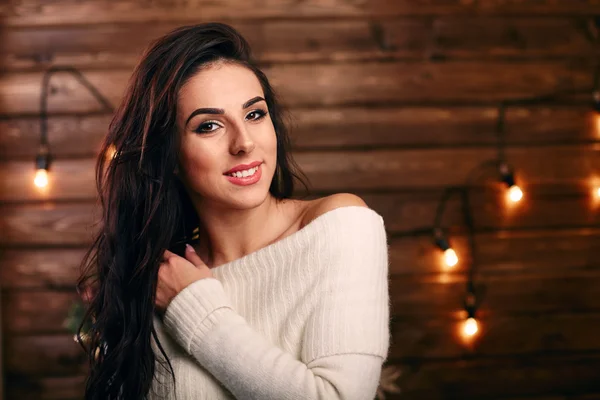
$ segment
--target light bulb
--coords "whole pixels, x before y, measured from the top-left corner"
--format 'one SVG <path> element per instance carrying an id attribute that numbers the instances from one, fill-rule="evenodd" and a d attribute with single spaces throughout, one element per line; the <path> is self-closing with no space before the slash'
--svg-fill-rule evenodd
<path id="1" fill-rule="evenodd" d="M 476 319 L 472 317 L 469 317 L 464 323 L 463 328 L 463 332 L 465 336 L 470 337 L 474 336 L 478 331 L 478 323 Z"/>
<path id="2" fill-rule="evenodd" d="M 595 193 L 596 197 L 600 198 L 600 186 L 596 188 Z"/>
<path id="3" fill-rule="evenodd" d="M 45 169 L 37 169 L 35 174 L 34 183 L 37 187 L 42 188 L 46 187 L 48 183 L 48 177 L 47 170 Z"/>
<path id="4" fill-rule="evenodd" d="M 458 258 L 455 251 L 451 248 L 449 248 L 444 251 L 444 257 L 447 267 L 451 267 L 455 266 L 458 262 Z"/>
<path id="5" fill-rule="evenodd" d="M 510 187 L 508 192 L 509 198 L 512 202 L 518 202 L 522 199 L 523 195 L 523 193 L 519 186 L 515 185 L 514 185 Z"/>

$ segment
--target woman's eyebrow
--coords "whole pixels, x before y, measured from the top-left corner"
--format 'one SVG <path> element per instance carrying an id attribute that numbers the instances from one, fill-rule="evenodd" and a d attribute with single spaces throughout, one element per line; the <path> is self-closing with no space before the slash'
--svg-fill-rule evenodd
<path id="1" fill-rule="evenodd" d="M 186 121 L 185 127 L 193 117 L 199 114 L 224 114 L 225 110 L 218 108 L 198 108 L 190 114 Z M 242 106 L 242 110 L 243 109 L 247 108 L 256 103 L 260 101 L 265 101 L 265 99 L 260 96 L 257 96 L 245 102 Z"/>

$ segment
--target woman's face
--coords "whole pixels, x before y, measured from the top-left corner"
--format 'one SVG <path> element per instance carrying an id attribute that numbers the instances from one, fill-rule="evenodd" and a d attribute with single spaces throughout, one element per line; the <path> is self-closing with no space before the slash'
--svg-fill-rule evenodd
<path id="1" fill-rule="evenodd" d="M 179 175 L 192 197 L 202 202 L 230 208 L 242 209 L 257 206 L 263 202 L 268 194 L 270 185 L 275 172 L 277 152 L 277 144 L 275 132 L 260 83 L 252 71 L 239 65 L 220 63 L 203 70 L 191 78 L 180 90 L 178 101 L 177 120 L 178 131 L 181 136 L 181 146 L 179 160 Z M 226 177 L 226 172 L 240 164 L 250 164 L 257 161 L 261 163 L 253 177 L 261 176 L 255 183 L 243 185 L 236 184 L 233 178 Z"/>

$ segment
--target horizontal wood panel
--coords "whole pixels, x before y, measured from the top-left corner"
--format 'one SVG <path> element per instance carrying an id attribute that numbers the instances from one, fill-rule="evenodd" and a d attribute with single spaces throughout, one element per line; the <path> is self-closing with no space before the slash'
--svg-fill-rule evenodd
<path id="1" fill-rule="evenodd" d="M 600 50 L 594 40 L 597 33 L 592 18 L 583 18 L 579 19 L 569 18 L 493 18 L 482 16 L 475 18 L 438 18 L 432 21 L 432 39 L 434 43 L 431 47 L 434 54 L 438 56 L 454 58 L 460 58 L 464 57 L 482 59 L 490 57 L 551 57 L 556 58 L 565 55 L 576 56 L 580 51 L 589 55 L 596 53 Z M 395 30 L 396 26 L 386 23 L 385 28 L 390 31 L 393 39 L 402 32 Z"/>
<path id="2" fill-rule="evenodd" d="M 83 396 L 85 384 L 85 375 L 61 377 L 38 377 L 9 374 L 6 379 L 11 383 L 7 386 L 6 393 L 6 400 L 81 400 Z"/>
<path id="3" fill-rule="evenodd" d="M 492 145 L 496 143 L 495 127 L 498 111 L 496 107 L 412 107 L 359 108 L 355 107 L 317 109 L 295 108 L 291 110 L 293 121 L 289 128 L 294 150 L 317 148 L 330 148 L 339 149 L 357 147 L 446 147 Z M 567 106 L 544 106 L 507 108 L 505 120 L 505 142 L 509 144 L 546 145 L 550 144 L 588 142 L 600 139 L 600 116 L 588 107 L 571 105 Z M 56 157 L 96 157 L 108 128 L 110 115 L 93 115 L 55 116 L 48 120 L 48 136 L 51 153 Z M 40 138 L 39 118 L 33 117 L 0 119 L 0 158 L 6 160 L 28 157 L 33 160 L 38 150 Z"/>
<path id="4" fill-rule="evenodd" d="M 393 150 L 329 151 L 295 152 L 294 157 L 302 170 L 308 177 L 313 191 L 341 191 L 419 189 L 428 189 L 465 184 L 470 173 L 484 162 L 498 157 L 495 148 L 484 147 L 476 148 Z M 507 160 L 515 167 L 517 183 L 525 188 L 536 185 L 567 184 L 592 187 L 598 184 L 597 172 L 600 168 L 600 147 L 595 144 L 536 147 L 515 147 L 506 149 Z M 49 200 L 91 200 L 96 198 L 95 171 L 95 158 L 88 159 L 56 160 L 50 165 L 49 185 L 41 190 L 33 184 L 35 170 L 34 161 L 0 162 L 0 201 Z M 478 185 L 496 182 L 498 173 L 494 170 L 479 168 L 481 178 L 473 182 Z"/>
<path id="5" fill-rule="evenodd" d="M 55 157 L 72 156 L 89 156 L 94 157 L 99 153 L 101 143 L 107 132 L 111 117 L 108 113 L 103 115 L 77 116 L 59 116 L 49 118 L 47 127 L 48 141 L 51 154 Z M 12 118 L 0 119 L 0 158 L 4 160 L 12 158 L 27 157 L 34 160 L 40 146 L 40 122 L 39 117 Z"/>
<path id="6" fill-rule="evenodd" d="M 0 285 L 3 289 L 26 288 L 57 288 L 74 287 L 80 274 L 79 267 L 87 248 L 76 248 L 42 249 L 38 248 L 14 249 L 9 248 L 0 251 Z"/>
<path id="7" fill-rule="evenodd" d="M 597 255 L 600 250 L 600 241 L 599 232 L 595 229 L 568 229 L 566 230 L 551 230 L 517 231 L 480 233 L 475 236 L 477 256 L 477 271 L 480 276 L 500 276 L 526 272 L 543 274 L 549 272 L 554 273 L 580 269 L 596 269 L 600 264 Z M 389 249 L 390 272 L 392 276 L 439 273 L 443 275 L 462 274 L 470 267 L 472 259 L 466 237 L 450 235 L 449 239 L 459 258 L 458 264 L 449 270 L 443 261 L 443 253 L 434 245 L 431 235 L 420 235 L 422 236 L 388 237 Z"/>
<path id="8" fill-rule="evenodd" d="M 70 291 L 29 290 L 11 291 L 4 291 L 2 294 L 2 327 L 4 332 L 19 333 L 69 333 L 65 324 L 72 306 L 79 298 L 74 289 Z"/>
<path id="9" fill-rule="evenodd" d="M 577 269 L 596 269 L 600 263 L 596 255 L 600 252 L 600 231 L 596 229 L 566 229 L 568 230 L 518 231 L 480 233 L 476 235 L 478 266 L 478 273 L 483 276 L 498 276 L 524 272 L 544 274 L 548 272 L 555 273 L 561 271 L 566 272 Z M 63 288 L 73 288 L 80 273 L 79 265 L 87 248 L 71 248 L 37 249 L 26 248 L 22 249 L 5 249 L 0 252 L 0 280 L 2 289 Z M 450 241 L 459 256 L 459 263 L 449 271 L 443 263 L 442 252 L 435 247 L 429 235 L 397 237 L 389 235 L 388 240 L 389 246 L 390 276 L 444 273 L 443 274 L 463 274 L 470 265 L 471 259 L 467 245 L 467 239 L 463 236 L 452 236 Z"/>
<path id="10" fill-rule="evenodd" d="M 488 357 L 518 355 L 528 355 L 533 358 L 540 355 L 559 354 L 570 352 L 597 352 L 600 348 L 600 344 L 597 339 L 600 334 L 600 314 L 562 315 L 548 314 L 536 316 L 492 316 L 479 320 L 479 332 L 474 340 L 465 340 L 461 333 L 463 320 L 443 319 L 403 319 L 402 317 L 392 318 L 391 326 L 392 342 L 389 352 L 389 357 L 416 360 L 469 357 Z"/>
<path id="11" fill-rule="evenodd" d="M 557 395 L 554 395 L 530 396 L 523 397 L 519 396 L 510 396 L 510 400 L 572 400 L 596 400 L 600 399 L 600 392 L 596 393 L 589 393 Z"/>
<path id="12" fill-rule="evenodd" d="M 587 196 L 536 196 L 535 192 L 527 194 L 530 198 L 523 199 L 520 204 L 507 206 L 504 191 L 499 194 L 484 192 L 475 193 L 472 197 L 472 209 L 478 230 L 567 228 L 580 227 L 597 227 L 600 217 L 600 202 Z M 0 220 L 0 244 L 6 246 L 18 245 L 37 246 L 53 245 L 58 246 L 86 245 L 91 242 L 93 235 L 98 229 L 100 210 L 96 203 L 46 203 L 27 205 L 3 205 Z M 430 230 L 433 226 L 440 196 L 440 192 L 413 192 L 404 194 L 366 194 L 362 196 L 369 206 L 381 214 L 386 222 L 386 228 L 390 234 L 403 234 Z M 462 215 L 459 202 L 452 198 L 448 203 L 444 218 L 443 224 L 460 233 L 462 225 Z"/>
<path id="13" fill-rule="evenodd" d="M 547 313 L 587 313 L 600 311 L 600 301 L 596 289 L 600 283 L 600 273 L 596 270 L 575 270 L 552 273 L 518 273 L 502 276 L 477 276 L 476 287 L 481 303 L 479 314 L 482 318 L 519 315 L 541 315 Z M 389 287 L 393 315 L 400 319 L 463 318 L 463 303 L 466 284 L 464 275 L 454 275 L 441 274 L 425 276 L 391 276 Z M 2 308 L 4 330 L 13 333 L 67 333 L 64 324 L 70 309 L 77 296 L 74 290 L 61 291 L 43 290 L 6 290 L 3 295 Z"/>
<path id="14" fill-rule="evenodd" d="M 589 62 L 579 60 L 546 62 L 532 61 L 519 63 L 501 62 L 465 62 L 457 61 L 440 63 L 418 62 L 379 62 L 322 64 L 318 63 L 298 64 L 280 64 L 264 68 L 264 71 L 279 94 L 284 104 L 291 106 L 325 106 L 360 104 L 386 104 L 392 102 L 421 103 L 450 102 L 476 103 L 491 102 L 547 93 L 565 89 L 591 88 L 593 79 L 593 65 Z M 13 114 L 38 113 L 42 78 L 42 72 L 24 72 L 20 73 L 7 73 L 0 77 L 0 99 L 11 99 L 0 103 L 0 114 Z M 102 110 L 101 106 L 77 80 L 66 73 L 58 73 L 52 77 L 48 112 L 90 112 Z M 84 70 L 82 74 L 114 104 L 119 102 L 131 74 L 131 70 Z M 585 99 L 590 98 L 589 93 L 585 93 Z"/>
<path id="15" fill-rule="evenodd" d="M 600 284 L 600 275 L 597 270 L 589 271 L 576 270 L 571 272 L 518 274 L 502 276 L 475 276 L 476 292 L 480 306 L 478 313 L 483 317 L 490 315 L 522 315 L 550 313 L 575 313 L 600 311 L 600 300 L 596 294 L 597 285 Z M 432 316 L 450 316 L 458 318 L 466 317 L 463 311 L 466 288 L 466 278 L 462 276 L 441 274 L 424 278 L 420 276 L 410 277 L 400 276 L 396 277 L 392 276 L 390 282 L 390 294 L 392 305 L 392 314 L 400 317 L 421 318 Z"/>
<path id="16" fill-rule="evenodd" d="M 418 361 L 411 365 L 401 365 L 402 375 L 397 381 L 402 390 L 400 396 L 391 398 L 418 400 L 453 400 L 464 399 L 481 400 L 525 398 L 535 399 L 539 396 L 547 396 L 551 398 L 559 393 L 565 394 L 564 399 L 579 398 L 576 396 L 600 392 L 600 382 L 597 378 L 597 372 L 600 367 L 600 357 L 596 354 L 588 355 L 549 356 L 514 358 L 500 358 L 424 363 Z"/>
<path id="17" fill-rule="evenodd" d="M 121 0 L 108 3 L 98 0 L 88 0 L 84 2 L 73 0 L 62 0 L 49 2 L 35 1 L 23 3 L 6 3 L 0 10 L 4 24 L 8 26 L 32 26 L 128 22 L 143 22 L 152 23 L 170 21 L 193 23 L 216 20 L 247 19 L 273 19 L 292 16 L 296 18 L 333 17 L 380 17 L 423 15 L 480 15 L 484 14 L 541 15 L 588 15 L 600 12 L 600 5 L 594 0 L 572 0 L 566 1 L 540 0 L 529 2 L 518 0 L 501 1 L 491 0 L 478 1 L 446 0 L 399 0 L 395 1 L 377 0 L 365 0 L 358 2 L 336 0 L 325 2 L 313 0 L 299 2 L 291 0 L 270 0 L 260 3 L 231 0 L 217 2 L 205 1 L 176 4 L 167 0 L 154 1 L 150 4 L 141 4 L 134 0 Z"/>
<path id="18" fill-rule="evenodd" d="M 7 400 L 76 400 L 81 399 L 84 388 L 85 376 L 57 377 L 23 377 L 10 374 L 11 385 L 7 389 Z M 570 394 L 558 395 L 547 393 L 548 388 L 542 387 L 542 391 L 547 394 L 531 395 L 524 397 L 517 395 L 502 396 L 504 391 L 500 392 L 502 397 L 491 395 L 487 396 L 481 395 L 472 398 L 479 400 L 505 400 L 509 399 L 515 400 L 600 400 L 600 393 L 590 393 L 599 390 L 593 386 L 590 388 L 591 382 L 582 386 L 580 390 L 567 388 L 564 390 Z M 433 380 L 439 380 L 445 369 L 452 371 L 453 382 L 457 382 L 459 388 L 473 384 L 479 375 L 477 373 L 477 362 L 467 362 L 467 373 L 476 373 L 470 377 L 465 375 L 461 380 L 456 376 L 464 362 L 460 361 L 443 364 L 434 368 L 425 368 L 423 373 L 425 376 L 420 380 L 424 384 Z M 386 399 L 419 399 L 456 399 L 460 397 L 453 397 L 454 386 L 445 393 L 432 394 L 431 383 L 428 387 L 429 393 L 415 392 L 413 383 L 411 392 L 398 394 L 386 393 Z M 543 376 L 561 376 L 561 364 L 567 367 L 578 364 L 579 360 L 575 355 L 574 357 L 567 357 L 553 358 L 554 362 L 542 369 Z M 525 372 L 533 375 L 534 371 L 527 370 L 528 360 L 518 359 L 504 362 L 504 371 L 510 367 L 510 362 L 516 363 L 521 366 L 515 369 L 513 378 Z M 417 381 L 415 367 L 399 364 L 403 371 L 411 371 L 410 381 Z M 584 366 L 593 369 L 596 364 L 588 358 L 584 358 Z M 588 374 L 577 379 L 576 383 L 585 382 L 584 378 L 590 376 Z M 406 378 L 400 377 L 397 381 L 401 382 Z M 536 384 L 540 387 L 539 378 Z M 552 384 L 553 388 L 558 384 Z M 567 382 L 561 385 L 566 386 Z"/>
<path id="19" fill-rule="evenodd" d="M 360 20 L 253 21 L 239 21 L 232 24 L 249 42 L 257 59 L 261 62 L 290 62 L 392 59 L 466 58 L 477 59 L 504 57 L 516 58 L 551 57 L 591 57 L 600 50 L 593 42 L 587 18 L 526 18 L 462 17 L 418 18 L 417 17 L 376 21 Z M 81 68 L 91 67 L 117 68 L 132 67 L 151 41 L 180 26 L 180 23 L 137 23 L 88 26 L 37 27 L 26 29 L 5 29 L 1 34 L 4 39 L 0 43 L 0 65 L 5 69 L 39 69 L 48 63 L 67 64 Z"/>
<path id="20" fill-rule="evenodd" d="M 21 207 L 9 207 L 4 209 L 5 213 L 0 219 L 0 243 L 7 246 L 19 244 L 25 244 L 37 246 L 44 245 L 81 245 L 91 243 L 95 230 L 93 224 L 97 220 L 94 216 L 100 210 L 90 203 L 54 204 L 49 203 L 41 205 Z"/>
<path id="21" fill-rule="evenodd" d="M 81 399 L 84 388 L 85 376 L 61 377 L 48 377 L 44 378 L 36 377 L 22 377 L 16 378 L 10 374 L 11 384 L 8 388 L 7 400 L 77 400 Z M 580 393 L 575 390 L 563 395 L 543 394 L 523 397 L 518 395 L 508 397 L 484 396 L 480 396 L 475 399 L 480 400 L 506 400 L 509 398 L 512 400 L 600 400 L 600 393 L 590 393 L 589 387 L 582 387 L 582 391 L 589 393 Z M 393 400 L 401 400 L 419 399 L 420 394 L 408 393 L 395 394 L 386 392 L 386 399 Z M 462 362 L 448 364 L 445 368 L 452 369 L 459 369 Z M 577 358 L 570 358 L 565 360 L 559 360 L 568 365 L 577 363 Z M 433 399 L 455 399 L 447 394 L 432 398 Z M 397 380 L 402 381 L 402 377 Z M 470 384 L 467 381 L 465 385 Z M 588 361 L 585 365 L 589 365 Z"/>
<path id="22" fill-rule="evenodd" d="M 597 340 L 600 329 L 600 316 L 596 314 L 585 314 L 581 315 L 546 315 L 535 317 L 522 316 L 508 317 L 496 317 L 480 320 L 480 332 L 476 342 L 465 343 L 459 333 L 461 321 L 439 319 L 401 320 L 397 318 L 391 322 L 392 342 L 389 353 L 389 358 L 424 362 L 441 359 L 485 357 L 505 357 L 529 355 L 533 358 L 540 355 L 563 354 L 570 351 L 577 352 L 597 352 L 600 348 L 600 344 Z M 85 355 L 79 345 L 75 343 L 71 334 L 57 334 L 53 335 L 25 336 L 12 335 L 7 337 L 6 368 L 9 374 L 41 376 L 72 375 L 86 372 L 86 364 Z M 32 358 L 38 361 L 32 363 Z"/>
<path id="23" fill-rule="evenodd" d="M 59 376 L 85 374 L 87 369 L 87 357 L 80 345 L 74 341 L 73 335 L 47 335 L 43 336 L 9 336 L 6 341 L 6 364 L 7 372 L 22 375 L 45 376 Z"/>

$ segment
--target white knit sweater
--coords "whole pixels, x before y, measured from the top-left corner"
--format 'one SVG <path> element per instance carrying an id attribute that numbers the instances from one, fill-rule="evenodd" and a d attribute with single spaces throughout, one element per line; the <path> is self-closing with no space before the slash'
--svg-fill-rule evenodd
<path id="1" fill-rule="evenodd" d="M 283 400 L 320 399 L 371 400 L 375 397 L 381 373 L 382 364 L 387 358 L 389 343 L 388 247 L 383 218 L 370 208 L 358 206 L 344 206 L 322 214 L 301 229 L 276 242 L 240 258 L 212 269 L 214 278 L 202 279 L 191 284 L 177 295 L 168 306 L 163 321 L 155 317 L 154 324 L 174 370 L 176 381 L 174 387 L 168 367 L 157 365 L 150 399 L 194 399 L 238 399 Z M 162 359 L 160 352 L 154 347 L 158 360 Z"/>

